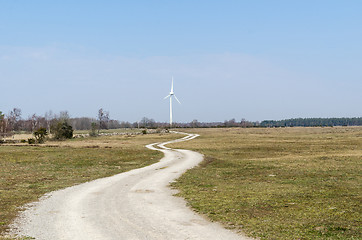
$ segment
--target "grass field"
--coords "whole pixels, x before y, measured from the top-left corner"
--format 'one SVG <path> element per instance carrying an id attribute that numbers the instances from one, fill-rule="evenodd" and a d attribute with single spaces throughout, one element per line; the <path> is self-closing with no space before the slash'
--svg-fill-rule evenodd
<path id="1" fill-rule="evenodd" d="M 14 218 L 18 212 L 20 207 L 25 204 L 36 200 L 45 193 L 91 180 L 116 174 L 122 172 L 148 165 L 159 160 L 163 155 L 159 152 L 146 149 L 144 145 L 155 142 L 160 142 L 181 137 L 180 135 L 172 134 L 163 135 L 157 134 L 145 134 L 147 135 L 127 136 L 113 136 L 81 139 L 77 139 L 61 142 L 48 142 L 45 144 L 37 146 L 12 146 L 0 145 L 0 239 L 4 239 L 8 225 Z"/>
<path id="2" fill-rule="evenodd" d="M 118 129 L 101 129 L 99 133 L 131 133 L 142 132 L 143 129 L 133 128 L 120 128 Z M 89 130 L 76 130 L 75 129 L 74 134 L 87 134 L 91 131 Z M 96 132 L 98 133 L 98 129 Z"/>
<path id="3" fill-rule="evenodd" d="M 189 171 L 172 186 L 180 190 L 180 196 L 186 198 L 192 208 L 199 212 L 204 214 L 212 220 L 222 222 L 226 227 L 244 231 L 247 235 L 264 239 L 362 239 L 361 226 L 361 211 L 362 127 L 337 127 L 333 128 L 284 128 L 262 129 L 206 129 L 184 130 L 198 133 L 202 136 L 192 141 L 168 145 L 172 147 L 191 149 L 205 154 L 205 161 L 199 166 Z"/>

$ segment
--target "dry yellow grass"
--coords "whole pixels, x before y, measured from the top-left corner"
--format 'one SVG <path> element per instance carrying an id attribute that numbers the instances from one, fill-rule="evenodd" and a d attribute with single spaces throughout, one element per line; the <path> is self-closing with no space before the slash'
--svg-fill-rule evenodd
<path id="1" fill-rule="evenodd" d="M 26 140 L 30 138 L 31 138 L 35 137 L 33 135 L 29 133 L 30 134 L 25 134 L 25 133 L 23 134 L 15 134 L 9 137 L 3 138 L 6 140 Z"/>
<path id="2" fill-rule="evenodd" d="M 200 133 L 200 137 L 190 142 L 179 143 L 171 145 L 173 147 L 191 149 L 205 154 L 205 160 L 200 166 L 189 171 L 183 176 L 173 186 L 181 190 L 180 195 L 184 197 L 195 210 L 207 215 L 210 219 L 224 223 L 227 227 L 239 229 L 251 236 L 263 239 L 362 239 L 361 226 L 361 211 L 362 131 L 362 127 L 336 127 L 332 128 L 292 128 L 246 129 L 235 128 L 229 129 L 200 129 L 188 131 Z"/>
<path id="3" fill-rule="evenodd" d="M 18 208 L 25 204 L 36 200 L 45 193 L 91 180 L 116 174 L 122 172 L 148 165 L 157 161 L 162 157 L 162 153 L 149 150 L 144 146 L 149 143 L 166 141 L 180 137 L 178 134 L 145 134 L 147 135 L 127 136 L 115 136 L 79 139 L 73 139 L 68 141 L 58 142 L 48 142 L 44 144 L 36 146 L 22 145 L 0 145 L 0 239 L 6 239 L 4 236 L 9 225 L 20 209 Z"/>

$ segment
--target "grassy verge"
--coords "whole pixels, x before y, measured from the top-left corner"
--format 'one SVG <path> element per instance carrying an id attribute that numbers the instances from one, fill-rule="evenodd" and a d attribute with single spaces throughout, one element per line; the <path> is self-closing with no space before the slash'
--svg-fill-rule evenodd
<path id="1" fill-rule="evenodd" d="M 157 161 L 163 156 L 161 152 L 148 150 L 144 146 L 149 143 L 160 142 L 181 137 L 179 135 L 173 134 L 162 135 L 154 134 L 146 134 L 148 135 L 128 136 L 118 136 L 78 139 L 61 142 L 52 142 L 39 146 L 12 146 L 0 145 L 0 239 L 4 239 L 8 226 L 17 214 L 20 207 L 29 202 L 35 201 L 45 193 L 91 180 L 116 174 L 122 172 L 148 165 Z"/>
<path id="2" fill-rule="evenodd" d="M 189 171 L 172 185 L 180 190 L 180 196 L 184 197 L 195 210 L 206 215 L 212 220 L 221 222 L 230 228 L 241 230 L 250 236 L 265 239 L 362 239 L 361 226 L 361 206 L 362 134 L 362 127 L 342 127 L 340 128 L 296 128 L 274 129 L 202 129 L 194 130 L 202 136 L 192 141 L 169 145 L 173 147 L 191 149 L 205 154 L 205 161 L 199 166 Z"/>

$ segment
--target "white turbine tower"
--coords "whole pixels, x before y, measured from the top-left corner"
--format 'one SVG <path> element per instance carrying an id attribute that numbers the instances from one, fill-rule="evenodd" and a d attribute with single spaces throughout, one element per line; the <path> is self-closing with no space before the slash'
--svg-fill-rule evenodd
<path id="1" fill-rule="evenodd" d="M 172 81 L 171 90 L 169 94 L 170 95 L 168 95 L 163 99 L 165 99 L 169 98 L 170 100 L 170 128 L 172 125 L 172 97 L 176 97 L 175 98 L 179 103 L 180 104 L 181 104 L 180 101 L 179 101 L 174 93 L 173 88 L 173 78 L 172 76 Z"/>

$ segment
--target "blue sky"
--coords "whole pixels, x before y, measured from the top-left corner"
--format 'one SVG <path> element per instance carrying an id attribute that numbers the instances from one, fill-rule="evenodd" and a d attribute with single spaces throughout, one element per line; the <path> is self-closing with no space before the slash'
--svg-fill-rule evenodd
<path id="1" fill-rule="evenodd" d="M 174 121 L 223 121 L 230 118 L 251 120 L 280 119 L 302 117 L 362 117 L 362 14 L 362 1 L 354 1 L 170 1 L 16 1 L 0 0 L 0 110 L 6 113 L 14 107 L 22 108 L 24 118 L 33 113 L 42 114 L 49 110 L 57 112 L 67 109 L 72 117 L 88 116 L 96 117 L 98 108 L 109 110 L 112 118 L 127 121 L 136 121 L 145 116 L 160 121 L 168 121 L 168 101 L 162 99 L 169 93 L 172 75 L 175 81 L 175 92 L 183 105 L 174 104 Z"/>

